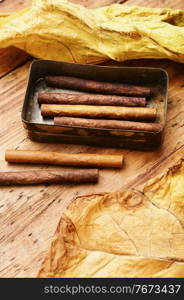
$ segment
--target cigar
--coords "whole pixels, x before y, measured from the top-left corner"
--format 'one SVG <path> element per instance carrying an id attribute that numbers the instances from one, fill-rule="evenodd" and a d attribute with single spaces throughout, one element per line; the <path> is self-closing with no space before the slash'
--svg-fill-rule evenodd
<path id="1" fill-rule="evenodd" d="M 39 170 L 35 171 L 35 170 L 23 172 L 0 172 L 0 186 L 19 185 L 30 185 L 52 183 L 54 184 L 59 183 L 59 184 L 64 183 L 96 183 L 98 180 L 98 169 L 75 169 L 73 170 Z"/>
<path id="2" fill-rule="evenodd" d="M 39 93 L 38 96 L 38 103 L 41 104 L 71 104 L 69 105 L 76 104 L 98 105 L 119 106 L 128 106 L 132 107 L 136 106 L 138 107 L 142 107 L 146 106 L 146 98 L 142 97 L 131 97 L 112 95 L 94 94 L 86 93 L 82 94 L 72 93 Z"/>
<path id="3" fill-rule="evenodd" d="M 129 130 L 144 131 L 155 132 L 159 132 L 163 129 L 163 125 L 158 123 L 145 123 L 141 122 L 125 121 L 114 120 L 90 119 L 81 118 L 63 117 L 55 117 L 54 119 L 54 123 L 55 125 L 64 126 L 72 126 L 88 128 L 107 129 L 114 129 Z"/>
<path id="4" fill-rule="evenodd" d="M 12 163 L 24 163 L 41 164 L 62 165 L 69 166 L 73 166 L 98 167 L 121 168 L 123 164 L 123 155 L 112 155 L 92 154 L 82 153 L 78 154 L 74 154 L 51 152 L 47 152 L 32 150 L 34 151 L 24 150 L 6 150 L 5 155 L 5 161 Z"/>
<path id="5" fill-rule="evenodd" d="M 82 117 L 93 118 L 104 118 L 111 119 L 144 120 L 148 120 L 150 121 L 155 120 L 156 116 L 156 110 L 155 108 L 143 107 L 125 107 L 105 106 L 101 106 L 79 105 L 62 105 L 46 104 L 42 104 L 41 107 L 41 112 L 42 116 L 46 117 L 59 116 Z"/>
<path id="6" fill-rule="evenodd" d="M 51 87 L 70 89 L 75 90 L 79 90 L 89 92 L 94 92 L 108 94 L 117 94 L 126 95 L 141 96 L 146 97 L 150 95 L 150 88 L 145 87 L 141 86 L 129 85 L 128 84 L 116 83 L 97 81 L 84 79 L 80 78 L 65 76 L 47 76 L 45 79 L 46 84 Z"/>

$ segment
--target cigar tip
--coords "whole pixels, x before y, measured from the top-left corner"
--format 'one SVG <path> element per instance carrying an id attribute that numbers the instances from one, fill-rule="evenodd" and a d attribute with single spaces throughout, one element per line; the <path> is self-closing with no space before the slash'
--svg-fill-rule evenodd
<path id="1" fill-rule="evenodd" d="M 38 93 L 37 96 L 37 100 L 40 101 L 44 95 L 44 93 Z"/>
<path id="2" fill-rule="evenodd" d="M 164 125 L 162 124 L 156 124 L 157 132 L 161 132 L 164 128 Z"/>
<path id="3" fill-rule="evenodd" d="M 92 179 L 92 182 L 97 183 L 99 179 L 99 169 L 95 168 L 97 169 L 90 169 L 88 170 L 90 175 Z"/>
<path id="4" fill-rule="evenodd" d="M 122 154 L 121 159 L 121 163 L 119 167 L 120 168 L 122 168 L 124 163 L 124 156 Z"/>
<path id="5" fill-rule="evenodd" d="M 40 110 L 41 108 L 41 114 L 44 113 L 47 107 L 46 104 L 41 104 Z"/>
<path id="6" fill-rule="evenodd" d="M 98 183 L 99 179 L 99 169 L 95 169 L 91 168 L 92 169 L 87 169 L 89 170 L 88 175 L 91 183 Z"/>
<path id="7" fill-rule="evenodd" d="M 8 155 L 11 150 L 7 149 L 5 151 L 5 161 L 8 161 Z"/>

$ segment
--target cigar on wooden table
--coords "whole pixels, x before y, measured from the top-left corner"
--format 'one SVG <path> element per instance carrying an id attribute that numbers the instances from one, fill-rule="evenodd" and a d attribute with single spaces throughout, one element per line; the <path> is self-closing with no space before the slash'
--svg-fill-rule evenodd
<path id="1" fill-rule="evenodd" d="M 77 93 L 39 93 L 38 96 L 38 103 L 41 104 L 79 104 L 96 105 L 100 105 L 121 106 L 127 106 L 134 107 L 132 106 L 142 107 L 146 106 L 146 98 L 144 97 L 131 97 L 112 95 L 95 94 L 85 93 L 81 94 Z"/>
<path id="2" fill-rule="evenodd" d="M 32 151 L 26 150 L 5 150 L 5 161 L 12 163 L 25 163 L 40 164 L 63 165 L 67 166 L 92 167 L 122 168 L 123 162 L 123 155 L 113 155 L 91 154 L 82 153 L 78 154 L 71 154 L 65 153 L 36 151 L 36 150 Z"/>
<path id="3" fill-rule="evenodd" d="M 72 126 L 88 128 L 109 129 L 133 130 L 142 131 L 156 132 L 160 132 L 163 128 L 163 125 L 158 123 L 145 123 L 141 122 L 125 121 L 114 120 L 92 119 L 79 118 L 65 117 L 55 117 L 54 119 L 54 123 L 55 125 L 64 126 Z"/>
<path id="4" fill-rule="evenodd" d="M 107 106 L 73 105 L 62 105 L 56 104 L 58 105 L 50 104 L 42 104 L 41 107 L 41 112 L 42 116 L 48 117 L 55 116 L 65 116 L 76 117 L 99 118 L 117 119 L 138 120 L 147 120 L 151 121 L 155 120 L 156 116 L 156 110 L 155 108 L 145 107 L 123 107 Z"/>
<path id="5" fill-rule="evenodd" d="M 79 78 L 66 76 L 47 76 L 45 79 L 46 84 L 51 87 L 64 88 L 68 89 L 85 91 L 89 92 L 93 92 L 109 94 L 117 94 L 128 95 L 141 96 L 146 97 L 150 95 L 150 88 L 145 87 L 141 86 L 130 85 L 121 83 L 116 83 L 97 81 Z"/>
<path id="6" fill-rule="evenodd" d="M 76 169 L 72 170 L 38 170 L 36 171 L 34 170 L 22 172 L 23 171 L 13 172 L 0 172 L 0 186 L 19 185 L 26 185 L 47 184 L 45 183 L 53 184 L 60 183 L 58 184 L 65 183 L 94 183 L 98 182 L 98 169 Z"/>

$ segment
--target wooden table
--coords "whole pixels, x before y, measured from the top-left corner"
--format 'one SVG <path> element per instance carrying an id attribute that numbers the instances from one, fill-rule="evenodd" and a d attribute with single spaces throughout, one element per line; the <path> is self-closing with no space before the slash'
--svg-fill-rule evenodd
<path id="1" fill-rule="evenodd" d="M 153 152 L 142 152 L 119 149 L 104 149 L 85 146 L 54 144 L 43 144 L 30 141 L 27 137 L 26 132 L 23 128 L 20 114 L 23 102 L 31 57 L 21 51 L 14 48 L 0 50 L 0 163 L 0 170 L 23 170 L 26 166 L 8 166 L 4 160 L 4 152 L 6 148 L 19 149 L 32 149 L 60 151 L 72 153 L 77 152 L 102 153 L 123 153 L 125 157 L 125 167 L 121 170 L 104 170 L 100 172 L 100 182 L 96 185 L 84 185 L 76 186 L 72 185 L 50 186 L 41 185 L 33 187 L 0 187 L 0 277 L 35 277 L 47 250 L 59 219 L 68 204 L 78 195 L 101 192 L 115 191 L 122 188 L 133 187 L 141 189 L 147 179 L 165 170 L 183 156 L 184 150 L 184 65 L 165 60 L 142 60 L 122 63 L 121 65 L 132 66 L 150 66 L 163 68 L 168 72 L 170 80 L 168 111 L 168 118 L 164 143 L 161 149 Z M 184 0 L 131 0 L 127 1 L 99 0 L 72 0 L 89 7 L 95 7 L 116 2 L 125 2 L 130 5 L 138 5 L 156 7 L 184 8 Z M 30 5 L 31 0 L 6 0 L 0 4 L 0 12 L 11 12 Z"/>

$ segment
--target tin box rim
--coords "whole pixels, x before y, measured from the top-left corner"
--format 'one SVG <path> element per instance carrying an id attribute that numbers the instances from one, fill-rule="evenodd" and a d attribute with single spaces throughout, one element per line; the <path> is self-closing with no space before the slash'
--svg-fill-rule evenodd
<path id="1" fill-rule="evenodd" d="M 86 64 L 69 62 L 61 61 L 52 60 L 40 59 L 34 59 L 31 63 L 29 67 L 29 72 L 28 81 L 31 74 L 30 75 L 32 67 L 35 65 L 39 63 L 46 62 L 56 63 L 59 64 L 61 63 L 67 65 L 74 65 L 74 66 L 78 65 L 79 67 L 82 66 L 89 67 L 87 66 L 94 67 L 110 69 L 130 69 L 134 70 L 137 69 L 154 70 L 158 70 L 163 72 L 166 76 L 167 80 L 167 85 L 169 81 L 169 78 L 168 73 L 165 69 L 158 67 L 160 68 L 156 67 L 137 67 L 119 66 L 107 66 L 99 64 Z"/>
<path id="2" fill-rule="evenodd" d="M 115 130 L 118 132 L 134 132 L 147 133 L 158 134 L 164 130 L 166 122 L 167 109 L 168 99 L 168 93 L 169 79 L 168 72 L 162 68 L 148 67 L 138 67 L 116 66 L 105 66 L 97 64 L 85 64 L 68 62 L 51 60 L 39 59 L 34 59 L 31 63 L 29 67 L 27 83 L 26 91 L 23 103 L 23 106 L 21 114 L 21 118 L 23 123 L 29 124 L 33 124 L 32 122 L 25 119 L 26 100 L 28 96 L 30 87 L 30 81 L 32 73 L 33 68 L 37 65 L 41 63 L 47 63 L 62 64 L 66 65 L 71 66 L 71 65 L 81 67 L 88 67 L 106 69 L 112 69 L 137 70 L 146 70 L 144 71 L 154 70 L 162 72 L 166 78 L 166 86 L 165 101 L 164 120 L 165 121 L 158 123 L 163 125 L 163 129 L 159 131 L 155 132 L 143 130 L 121 129 L 116 129 L 96 128 L 92 128 L 75 126 L 63 125 L 62 126 L 51 124 L 47 124 L 48 127 L 55 127 L 72 128 L 85 129 L 106 131 L 110 131 Z M 36 123 L 35 121 L 34 125 L 42 125 L 42 123 Z"/>

